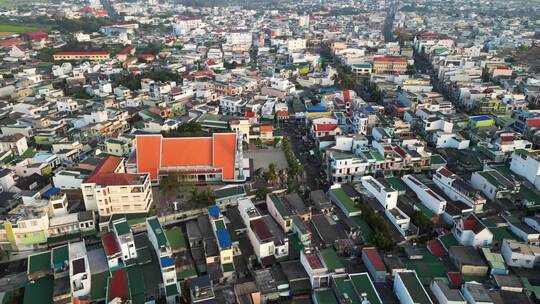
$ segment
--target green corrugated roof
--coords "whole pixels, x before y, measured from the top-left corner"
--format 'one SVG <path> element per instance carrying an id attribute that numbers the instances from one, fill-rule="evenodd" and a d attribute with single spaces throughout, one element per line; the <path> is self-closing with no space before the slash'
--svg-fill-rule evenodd
<path id="1" fill-rule="evenodd" d="M 98 301 L 101 300 L 105 299 L 106 295 L 107 281 L 109 274 L 108 272 L 103 272 L 101 273 L 92 274 L 91 277 L 91 292 L 90 292 L 92 300 Z"/>
<path id="2" fill-rule="evenodd" d="M 366 221 L 359 216 L 354 216 L 349 218 L 353 221 L 353 223 L 357 224 L 361 231 L 363 236 L 364 236 L 365 241 L 369 241 L 373 233 L 373 231 L 372 229 Z"/>
<path id="3" fill-rule="evenodd" d="M 359 212 L 360 210 L 355 204 L 349 196 L 345 193 L 343 189 L 339 188 L 335 188 L 330 190 L 349 212 L 350 213 L 355 212 Z"/>
<path id="4" fill-rule="evenodd" d="M 141 303 L 141 298 L 144 304 L 145 294 L 145 290 L 146 292 L 144 281 L 144 274 L 142 270 L 139 266 L 131 266 L 133 267 L 128 267 L 126 273 L 127 273 L 128 285 L 130 297 L 134 303 Z"/>
<path id="5" fill-rule="evenodd" d="M 66 245 L 62 246 L 56 247 L 52 249 L 52 259 L 53 265 L 54 265 L 66 262 L 64 261 L 69 261 L 69 256 L 68 245 Z"/>
<path id="6" fill-rule="evenodd" d="M 269 194 L 269 196 L 275 207 L 282 217 L 290 216 L 291 215 L 291 211 L 285 205 L 281 198 L 280 198 L 276 195 L 272 193 L 273 194 Z"/>
<path id="7" fill-rule="evenodd" d="M 438 165 L 442 165 L 447 163 L 445 159 L 440 155 L 438 154 L 433 154 L 435 155 L 431 155 L 431 164 Z"/>
<path id="8" fill-rule="evenodd" d="M 246 193 L 245 189 L 243 185 L 238 185 L 240 186 L 236 186 L 219 189 L 215 190 L 214 193 L 216 199 L 220 199 L 233 196 L 243 195 Z"/>
<path id="9" fill-rule="evenodd" d="M 51 253 L 50 251 L 46 251 L 38 254 L 32 255 L 28 257 L 28 273 L 43 272 L 49 271 L 52 269 L 51 266 Z"/>
<path id="10" fill-rule="evenodd" d="M 351 280 L 357 294 L 361 295 L 365 293 L 368 301 L 370 301 L 370 304 L 383 304 L 379 297 L 377 291 L 376 291 L 368 274 L 363 272 L 362 274 L 350 275 Z"/>
<path id="11" fill-rule="evenodd" d="M 148 218 L 147 220 L 156 237 L 158 244 L 159 247 L 169 247 L 169 243 L 168 242 L 165 234 L 162 227 L 157 218 L 158 217 L 154 217 L 152 218 Z"/>
<path id="12" fill-rule="evenodd" d="M 407 191 L 406 190 L 406 186 L 402 180 L 398 178 L 394 177 L 386 177 L 385 180 L 390 186 L 390 187 L 399 192 Z"/>
<path id="13" fill-rule="evenodd" d="M 167 297 L 172 296 L 178 295 L 179 293 L 178 288 L 176 284 L 170 284 L 165 287 L 165 293 Z"/>
<path id="14" fill-rule="evenodd" d="M 420 304 L 432 304 L 432 303 L 429 297 L 426 293 L 422 286 L 422 285 L 416 276 L 413 272 L 400 272 L 399 274 L 403 282 L 407 289 L 409 294 L 415 303 Z"/>
<path id="15" fill-rule="evenodd" d="M 23 304 L 48 303 L 52 303 L 53 298 L 54 284 L 54 279 L 52 275 L 48 275 L 37 280 L 29 282 L 26 286 L 24 292 L 24 297 Z"/>
<path id="16" fill-rule="evenodd" d="M 227 263 L 222 265 L 223 271 L 224 272 L 231 272 L 235 270 L 234 265 L 233 263 Z"/>
<path id="17" fill-rule="evenodd" d="M 453 234 L 447 234 L 443 236 L 438 237 L 440 238 L 439 239 L 443 245 L 447 250 L 449 250 L 451 246 L 458 246 L 459 244 L 459 243 L 456 239 Z"/>
<path id="18" fill-rule="evenodd" d="M 359 296 L 358 296 L 352 283 L 347 277 L 341 277 L 337 278 L 334 278 L 335 287 L 336 293 L 338 298 L 342 298 L 346 293 L 350 301 L 349 303 L 358 304 L 362 303 L 361 302 Z"/>
<path id="19" fill-rule="evenodd" d="M 507 269 L 503 258 L 501 254 L 497 253 L 491 252 L 489 248 L 482 248 L 482 251 L 491 268 L 493 269 L 493 268 L 505 270 Z"/>
<path id="20" fill-rule="evenodd" d="M 320 255 L 324 262 L 324 263 L 329 271 L 332 272 L 336 270 L 336 269 L 340 269 L 344 268 L 344 266 L 334 249 L 330 248 L 328 248 L 320 250 Z"/>
<path id="21" fill-rule="evenodd" d="M 181 228 L 177 226 L 176 226 L 171 229 L 166 230 L 165 233 L 168 240 L 172 249 L 185 249 L 187 248 L 185 239 L 184 234 Z"/>
<path id="22" fill-rule="evenodd" d="M 127 234 L 131 232 L 130 228 L 127 222 L 128 221 L 122 221 L 113 224 L 116 231 L 118 235 L 122 235 Z"/>
<path id="23" fill-rule="evenodd" d="M 314 297 L 316 298 L 317 302 L 318 303 L 323 304 L 338 304 L 338 302 L 332 290 L 327 288 L 323 289 L 318 289 L 314 291 Z"/>

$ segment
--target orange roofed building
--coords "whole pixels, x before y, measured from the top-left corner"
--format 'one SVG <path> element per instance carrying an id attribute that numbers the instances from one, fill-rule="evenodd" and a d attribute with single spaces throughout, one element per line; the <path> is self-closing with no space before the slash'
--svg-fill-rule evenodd
<path id="1" fill-rule="evenodd" d="M 238 182 L 245 181 L 244 162 L 242 154 L 242 145 L 235 133 L 216 133 L 209 137 L 191 137 L 165 138 L 160 135 L 140 135 L 136 137 L 136 172 L 149 174 L 152 181 L 157 183 L 160 177 L 172 174 L 181 174 L 186 181 L 195 182 Z"/>
<path id="2" fill-rule="evenodd" d="M 81 184 L 81 188 L 86 210 L 91 210 L 98 211 L 100 216 L 110 216 L 114 214 L 141 213 L 147 213 L 153 201 L 152 193 L 149 174 L 141 173 L 126 173 L 123 158 L 114 156 L 108 156 L 100 162 L 92 174 Z"/>

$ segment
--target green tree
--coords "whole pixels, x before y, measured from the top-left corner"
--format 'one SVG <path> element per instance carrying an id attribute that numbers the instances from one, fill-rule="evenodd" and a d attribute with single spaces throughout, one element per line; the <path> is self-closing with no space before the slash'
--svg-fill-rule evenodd
<path id="1" fill-rule="evenodd" d="M 265 174 L 265 177 L 268 182 L 269 183 L 273 185 L 274 184 L 277 182 L 277 178 L 278 178 L 277 174 L 277 170 L 275 164 L 271 163 L 270 163 L 268 167 L 268 169 Z"/>
<path id="2" fill-rule="evenodd" d="M 258 200 L 263 200 L 265 199 L 267 194 L 271 192 L 267 187 L 260 187 L 262 188 L 258 188 L 255 193 L 257 201 Z"/>

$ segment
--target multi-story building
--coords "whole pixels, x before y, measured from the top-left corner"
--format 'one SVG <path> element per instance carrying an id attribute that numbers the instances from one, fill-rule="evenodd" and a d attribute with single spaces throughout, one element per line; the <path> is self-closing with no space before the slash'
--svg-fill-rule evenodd
<path id="1" fill-rule="evenodd" d="M 146 225 L 149 239 L 154 249 L 159 260 L 160 269 L 163 282 L 162 288 L 165 292 L 167 303 L 176 303 L 180 297 L 181 291 L 177 278 L 175 264 L 176 260 L 172 253 L 171 247 L 164 230 L 157 217 L 154 216 L 146 219 Z"/>
<path id="2" fill-rule="evenodd" d="M 28 151 L 28 146 L 26 138 L 24 135 L 17 133 L 16 134 L 3 136 L 4 137 L 0 137 L 0 151 L 10 151 L 15 155 L 22 155 L 27 149 Z"/>
<path id="3" fill-rule="evenodd" d="M 465 218 L 460 218 L 455 221 L 452 231 L 454 235 L 460 244 L 467 246 L 487 246 L 491 244 L 493 240 L 493 235 L 487 227 L 473 214 L 472 214 Z"/>
<path id="4" fill-rule="evenodd" d="M 89 52 L 58 52 L 53 55 L 53 59 L 56 61 L 71 60 L 91 60 L 98 61 L 109 60 L 111 55 L 107 52 L 102 51 L 104 52 L 99 51 L 93 52 L 87 51 Z"/>
<path id="5" fill-rule="evenodd" d="M 244 112 L 244 108 L 248 100 L 243 100 L 243 99 L 239 97 L 229 96 L 223 96 L 219 98 L 220 110 L 221 108 L 222 113 L 227 114 L 241 114 Z"/>
<path id="6" fill-rule="evenodd" d="M 501 246 L 501 253 L 505 261 L 508 266 L 526 268 L 534 268 L 540 265 L 540 246 L 531 245 L 517 241 L 509 239 L 504 239 Z"/>
<path id="7" fill-rule="evenodd" d="M 510 170 L 519 175 L 527 179 L 530 183 L 534 184 L 537 189 L 540 189 L 540 151 L 536 150 L 516 150 L 511 157 Z"/>
<path id="8" fill-rule="evenodd" d="M 94 210 L 98 212 L 100 216 L 110 216 L 114 214 L 143 213 L 147 213 L 153 201 L 150 180 L 150 175 L 147 173 L 126 173 L 124 163 L 122 158 L 113 156 L 107 156 L 94 171 L 92 175 L 81 184 L 81 188 L 86 210 Z"/>
<path id="9" fill-rule="evenodd" d="M 446 206 L 447 201 L 431 189 L 422 183 L 415 177 L 412 175 L 406 175 L 401 178 L 405 183 L 406 185 L 410 187 L 420 200 L 422 204 L 432 211 L 436 214 L 440 214 L 444 213 Z"/>
<path id="10" fill-rule="evenodd" d="M 408 59 L 405 57 L 377 57 L 373 59 L 373 72 L 378 74 L 382 74 L 386 73 L 391 74 L 402 74 L 407 71 Z"/>
<path id="11" fill-rule="evenodd" d="M 444 167 L 438 169 L 433 177 L 433 180 L 438 187 L 451 199 L 457 201 L 461 201 L 474 209 L 474 212 L 482 212 L 483 206 L 487 202 L 485 198 L 481 196 L 480 192 L 470 185 L 470 183 L 464 180 Z"/>
<path id="12" fill-rule="evenodd" d="M 421 283 L 415 271 L 402 271 L 396 273 L 394 277 L 394 282 L 393 287 L 394 293 L 397 297 L 400 304 L 433 304 L 424 287 Z"/>
<path id="13" fill-rule="evenodd" d="M 249 198 L 238 200 L 238 209 L 246 227 L 247 227 L 247 234 L 258 260 L 265 266 L 272 265 L 275 261 L 288 255 L 288 240 L 280 230 L 276 229 L 271 229 L 271 225 L 273 220 L 270 216 L 262 216 L 262 215 Z M 273 225 L 277 227 L 277 223 Z"/>
<path id="14" fill-rule="evenodd" d="M 489 170 L 479 171 L 473 172 L 471 176 L 471 185 L 476 189 L 480 190 L 489 200 L 494 201 L 498 198 L 508 197 L 509 199 L 512 195 L 516 195 L 519 191 L 521 186 L 518 182 L 510 180 L 496 170 L 488 169 Z"/>
<path id="15" fill-rule="evenodd" d="M 230 275 L 234 272 L 233 253 L 233 249 L 231 237 L 229 232 L 225 224 L 225 220 L 220 210 L 219 206 L 213 205 L 208 208 L 208 214 L 214 235 L 217 241 L 218 248 L 219 252 L 219 256 L 221 268 L 224 275 Z"/>
<path id="16" fill-rule="evenodd" d="M 136 172 L 149 174 L 152 182 L 157 184 L 160 177 L 174 174 L 188 182 L 234 182 L 245 181 L 249 173 L 245 168 L 250 167 L 246 164 L 249 160 L 243 158 L 241 137 L 234 133 L 216 133 L 209 137 L 164 138 L 160 135 L 140 135 L 136 137 L 136 164 L 135 162 Z"/>
<path id="17" fill-rule="evenodd" d="M 88 297 L 91 291 L 91 278 L 90 267 L 85 244 L 83 240 L 79 242 L 69 243 L 69 271 L 71 294 L 75 304 L 79 300 L 83 300 Z"/>
<path id="18" fill-rule="evenodd" d="M 248 48 L 251 46 L 252 42 L 252 33 L 247 31 L 232 31 L 228 33 L 227 32 L 226 39 L 227 44 L 236 45 L 244 45 Z"/>

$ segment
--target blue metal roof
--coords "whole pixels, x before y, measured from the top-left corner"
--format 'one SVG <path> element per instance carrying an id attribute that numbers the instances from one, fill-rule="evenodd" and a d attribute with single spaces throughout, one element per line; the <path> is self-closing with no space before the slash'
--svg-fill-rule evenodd
<path id="1" fill-rule="evenodd" d="M 327 107 L 322 105 L 312 106 L 314 105 L 307 107 L 307 112 L 325 112 L 327 111 Z"/>
<path id="2" fill-rule="evenodd" d="M 161 257 L 160 260 L 161 267 L 169 267 L 174 265 L 175 263 L 175 259 L 171 257 Z"/>
<path id="3" fill-rule="evenodd" d="M 217 205 L 213 205 L 213 206 L 208 207 L 208 211 L 209 215 L 216 219 L 220 217 L 220 209 Z"/>
<path id="4" fill-rule="evenodd" d="M 232 246 L 232 242 L 229 234 L 227 230 L 225 229 L 219 229 L 215 231 L 218 239 L 220 249 L 221 248 L 229 248 Z"/>
<path id="5" fill-rule="evenodd" d="M 60 188 L 52 187 L 46 191 L 43 194 L 42 192 L 42 197 L 49 198 L 61 192 L 61 190 Z"/>
<path id="6" fill-rule="evenodd" d="M 470 119 L 475 122 L 491 120 L 493 119 L 489 116 L 485 115 L 480 115 L 482 116 L 471 117 Z"/>
<path id="7" fill-rule="evenodd" d="M 335 87 L 327 87 L 323 88 L 320 88 L 319 91 L 321 93 L 325 93 L 336 92 L 338 89 Z"/>

